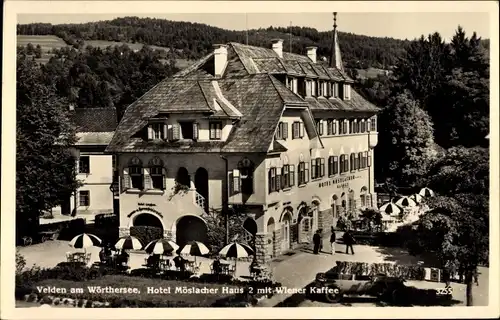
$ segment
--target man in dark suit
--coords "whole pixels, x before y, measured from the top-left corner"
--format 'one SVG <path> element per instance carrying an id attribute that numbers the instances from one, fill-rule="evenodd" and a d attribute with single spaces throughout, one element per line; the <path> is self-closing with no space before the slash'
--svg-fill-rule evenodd
<path id="1" fill-rule="evenodd" d="M 349 254 L 349 248 L 350 248 L 353 255 L 354 255 L 353 245 L 355 242 L 354 236 L 352 234 L 350 230 L 348 230 L 344 233 L 343 238 L 343 240 L 346 246 L 346 254 Z"/>
<path id="2" fill-rule="evenodd" d="M 313 240 L 314 248 L 313 250 L 314 254 L 319 254 L 320 247 L 321 243 L 321 237 L 318 229 L 315 234 L 313 236 Z"/>
<path id="3" fill-rule="evenodd" d="M 334 227 L 332 225 L 331 230 L 330 242 L 331 244 L 331 252 L 333 256 L 335 253 L 335 248 L 336 236 Z"/>

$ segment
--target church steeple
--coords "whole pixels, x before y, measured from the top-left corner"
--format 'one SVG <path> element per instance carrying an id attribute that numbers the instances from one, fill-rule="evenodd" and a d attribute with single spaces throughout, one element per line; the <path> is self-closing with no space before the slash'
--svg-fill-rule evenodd
<path id="1" fill-rule="evenodd" d="M 331 54 L 329 64 L 330 67 L 335 67 L 338 69 L 343 71 L 343 66 L 339 44 L 337 30 L 337 25 L 336 20 L 337 12 L 332 13 L 334 17 L 333 32 L 333 37 L 332 41 Z"/>

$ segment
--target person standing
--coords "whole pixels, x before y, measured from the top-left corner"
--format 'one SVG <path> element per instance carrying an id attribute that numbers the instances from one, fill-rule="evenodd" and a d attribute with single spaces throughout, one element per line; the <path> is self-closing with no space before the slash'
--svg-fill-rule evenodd
<path id="1" fill-rule="evenodd" d="M 313 240 L 314 248 L 313 250 L 314 254 L 319 254 L 320 247 L 321 241 L 321 237 L 319 233 L 319 230 L 317 230 L 315 234 L 313 236 Z"/>
<path id="2" fill-rule="evenodd" d="M 332 225 L 331 230 L 330 242 L 331 246 L 331 254 L 334 255 L 335 253 L 335 249 L 336 235 L 334 227 Z"/>
<path id="3" fill-rule="evenodd" d="M 354 255 L 353 245 L 355 242 L 355 240 L 351 232 L 352 231 L 348 229 L 344 234 L 343 236 L 343 240 L 346 246 L 346 254 L 349 254 L 349 248 L 350 248 L 353 255 Z"/>

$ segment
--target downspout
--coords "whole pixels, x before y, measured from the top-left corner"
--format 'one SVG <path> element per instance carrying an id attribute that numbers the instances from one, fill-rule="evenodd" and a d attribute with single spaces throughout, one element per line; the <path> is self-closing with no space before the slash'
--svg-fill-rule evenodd
<path id="1" fill-rule="evenodd" d="M 229 244 L 229 221 L 228 217 L 229 213 L 228 206 L 228 171 L 229 173 L 228 164 L 228 159 L 222 155 L 220 155 L 220 157 L 225 163 L 225 173 L 224 184 L 222 192 L 222 212 L 224 217 L 225 229 L 225 245 Z"/>

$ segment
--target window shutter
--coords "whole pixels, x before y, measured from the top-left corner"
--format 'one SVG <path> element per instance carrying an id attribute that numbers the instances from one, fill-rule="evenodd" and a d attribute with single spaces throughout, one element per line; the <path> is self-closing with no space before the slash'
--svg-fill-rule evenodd
<path id="1" fill-rule="evenodd" d="M 350 155 L 350 169 L 352 172 L 355 168 L 355 155 L 356 154 L 352 153 Z"/>
<path id="2" fill-rule="evenodd" d="M 289 187 L 294 186 L 295 182 L 295 166 L 293 165 L 289 165 Z"/>
<path id="3" fill-rule="evenodd" d="M 147 138 L 148 140 L 152 140 L 153 138 L 153 129 L 151 125 L 148 125 L 147 130 Z"/>
<path id="4" fill-rule="evenodd" d="M 122 191 L 124 191 L 130 188 L 131 186 L 131 181 L 129 173 L 129 169 L 127 168 L 126 167 L 123 171 L 122 186 Z"/>
<path id="5" fill-rule="evenodd" d="M 368 156 L 367 157 L 367 166 L 370 167 L 372 166 L 372 158 L 370 153 L 368 152 L 367 151 Z"/>
<path id="6" fill-rule="evenodd" d="M 144 188 L 146 190 L 152 189 L 152 182 L 150 174 L 150 168 L 145 168 L 141 169 L 143 170 Z"/>
<path id="7" fill-rule="evenodd" d="M 286 122 L 282 122 L 282 137 L 285 141 L 288 137 L 288 123 Z"/>
<path id="8" fill-rule="evenodd" d="M 309 164 L 308 162 L 304 162 L 304 169 L 305 175 L 304 173 L 305 179 L 305 183 L 309 182 Z"/>
<path id="9" fill-rule="evenodd" d="M 193 140 L 198 140 L 199 136 L 199 127 L 197 122 L 194 122 L 193 125 Z"/>
<path id="10" fill-rule="evenodd" d="M 240 173 L 238 169 L 233 169 L 232 176 L 233 174 L 233 191 L 235 194 L 240 192 L 241 190 L 241 184 Z"/>
<path id="11" fill-rule="evenodd" d="M 179 140 L 180 138 L 180 127 L 178 123 L 176 123 L 172 125 L 172 140 Z"/>
<path id="12" fill-rule="evenodd" d="M 299 122 L 299 137 L 302 138 L 304 137 L 304 124 L 303 122 Z"/>
<path id="13" fill-rule="evenodd" d="M 76 159 L 75 164 L 75 169 L 77 175 L 79 172 L 79 159 Z"/>
<path id="14" fill-rule="evenodd" d="M 283 188 L 289 187 L 288 186 L 288 184 L 286 180 L 288 176 L 288 166 L 286 165 L 284 165 L 281 170 L 281 176 L 280 174 L 281 179 L 281 183 L 280 183 Z"/>
<path id="15" fill-rule="evenodd" d="M 316 178 L 318 173 L 317 172 L 317 161 L 316 159 L 312 159 L 311 162 L 311 178 L 314 179 Z"/>
<path id="16" fill-rule="evenodd" d="M 325 174 L 325 160 L 324 158 L 320 158 L 320 177 L 323 177 Z"/>
<path id="17" fill-rule="evenodd" d="M 339 157 L 335 156 L 333 158 L 333 174 L 337 174 L 339 169 L 338 166 L 338 158 Z"/>
<path id="18" fill-rule="evenodd" d="M 165 190 L 166 190 L 167 178 L 167 170 L 164 168 L 162 168 L 162 183 L 163 181 L 162 189 Z"/>
<path id="19" fill-rule="evenodd" d="M 75 191 L 75 195 L 76 207 L 80 207 L 80 193 L 78 190 L 76 193 Z"/>
<path id="20" fill-rule="evenodd" d="M 272 193 L 273 191 L 273 181 L 272 177 L 273 173 L 272 172 L 273 168 L 270 168 L 268 172 L 268 193 Z"/>
<path id="21" fill-rule="evenodd" d="M 162 125 L 162 126 L 163 131 L 162 138 L 166 140 L 168 139 L 168 126 L 166 123 Z"/>
<path id="22" fill-rule="evenodd" d="M 365 131 L 370 132 L 371 130 L 371 121 L 369 118 L 367 121 L 367 130 Z"/>
<path id="23" fill-rule="evenodd" d="M 275 139 L 278 140 L 282 139 L 282 122 L 279 122 L 277 128 L 275 136 Z"/>
<path id="24" fill-rule="evenodd" d="M 275 190 L 278 191 L 281 189 L 281 168 L 276 168 L 275 186 Z"/>

